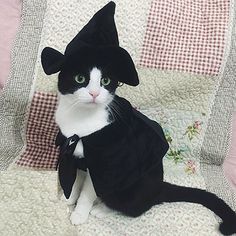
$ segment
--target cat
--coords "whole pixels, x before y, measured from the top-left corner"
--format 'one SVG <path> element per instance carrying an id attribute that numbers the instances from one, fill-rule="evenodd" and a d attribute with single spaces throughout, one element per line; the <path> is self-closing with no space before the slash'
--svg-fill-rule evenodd
<path id="1" fill-rule="evenodd" d="M 81 189 L 81 193 L 79 190 L 80 172 L 83 170 L 78 170 L 77 178 L 73 186 L 72 192 L 68 200 L 68 204 L 77 204 L 70 217 L 71 223 L 77 225 L 86 222 L 90 212 L 97 217 L 102 217 L 107 214 L 113 209 L 120 211 L 126 215 L 135 217 L 140 215 L 154 205 L 164 202 L 175 202 L 180 201 L 199 203 L 207 207 L 213 211 L 224 220 L 220 229 L 223 233 L 225 228 L 230 227 L 235 227 L 236 218 L 234 212 L 220 199 L 215 195 L 206 191 L 194 188 L 182 187 L 163 182 L 157 182 L 154 178 L 156 173 L 150 173 L 137 183 L 119 194 L 108 196 L 102 200 L 106 203 L 100 203 L 93 209 L 93 205 L 97 197 L 88 171 Z M 62 132 L 67 138 L 75 134 L 81 137 L 88 135 L 95 132 L 112 123 L 115 116 L 121 115 L 116 113 L 119 109 L 112 99 L 116 99 L 115 90 L 118 86 L 117 82 L 110 79 L 103 75 L 102 70 L 95 67 L 88 69 L 87 76 L 81 73 L 71 78 L 72 82 L 67 80 L 68 84 L 73 84 L 74 92 L 70 93 L 60 87 L 61 80 L 64 79 L 63 75 L 59 76 L 59 103 L 56 113 L 56 121 Z M 80 140 L 75 148 L 74 155 L 78 158 L 83 157 L 83 145 Z"/>
<path id="2" fill-rule="evenodd" d="M 110 117 L 109 109 L 113 109 L 108 106 L 113 100 L 115 90 L 119 82 L 115 82 L 106 77 L 102 78 L 102 71 L 95 67 L 92 69 L 76 75 L 74 81 L 72 81 L 75 92 L 68 95 L 65 86 L 59 84 L 59 103 L 56 112 L 55 119 L 56 117 L 56 122 L 60 128 L 61 132 L 68 138 L 73 135 L 76 134 L 81 137 L 86 136 L 110 124 L 112 120 Z M 86 175 L 84 183 L 79 183 L 79 182 L 83 176 L 82 170 L 78 170 L 77 176 L 69 199 L 67 200 L 67 204 L 71 205 L 77 202 L 76 207 L 70 217 L 72 224 L 77 225 L 86 221 L 94 203 L 97 197 L 93 187 L 89 172 Z M 79 141 L 75 149 L 74 154 L 78 159 L 84 156 L 83 151 L 83 146 L 82 141 Z M 63 77 L 60 81 L 63 83 Z"/>
<path id="3" fill-rule="evenodd" d="M 58 88 L 59 100 L 55 117 L 60 130 L 55 143 L 60 146 L 59 167 L 59 178 L 68 204 L 77 204 L 70 217 L 72 224 L 77 225 L 86 222 L 90 213 L 98 217 L 102 217 L 113 210 L 118 211 L 128 216 L 137 217 L 149 210 L 152 206 L 166 202 L 188 202 L 201 204 L 211 210 L 222 219 L 219 229 L 225 235 L 236 233 L 236 214 L 225 202 L 214 194 L 201 189 L 179 186 L 163 181 L 163 167 L 162 160 L 168 149 L 168 145 L 161 127 L 157 122 L 149 119 L 139 112 L 135 110 L 127 100 L 116 95 L 116 90 L 121 82 L 133 86 L 139 85 L 138 75 L 131 57 L 127 51 L 119 46 L 118 37 L 114 21 L 115 4 L 111 2 L 98 11 L 88 23 L 67 46 L 64 55 L 53 48 L 44 48 L 41 58 L 44 71 L 49 75 L 60 71 L 58 78 Z M 93 206 L 98 196 L 101 202 L 94 207 Z"/>

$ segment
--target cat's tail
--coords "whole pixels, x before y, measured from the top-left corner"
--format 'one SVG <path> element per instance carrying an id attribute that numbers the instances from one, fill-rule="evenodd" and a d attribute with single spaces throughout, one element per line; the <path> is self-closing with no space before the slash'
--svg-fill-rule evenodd
<path id="1" fill-rule="evenodd" d="M 202 205 L 206 207 L 212 211 L 222 219 L 222 223 L 220 225 L 219 229 L 222 234 L 226 235 L 230 235 L 236 232 L 236 213 L 221 199 L 214 194 L 200 189 L 187 187 L 179 186 L 164 182 L 163 191 L 158 197 L 158 202 L 186 202 L 197 203 Z"/>

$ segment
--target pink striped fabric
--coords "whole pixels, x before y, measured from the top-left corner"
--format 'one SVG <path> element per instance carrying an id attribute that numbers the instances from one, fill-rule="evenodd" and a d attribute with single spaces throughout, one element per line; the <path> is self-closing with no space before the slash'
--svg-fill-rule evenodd
<path id="1" fill-rule="evenodd" d="M 153 0 L 150 11 L 140 61 L 140 65 L 145 67 L 172 70 L 178 70 L 182 71 L 208 75 L 218 75 L 223 56 L 225 35 L 229 14 L 229 0 L 199 0 L 195 1 L 189 0 Z"/>
<path id="2" fill-rule="evenodd" d="M 56 107 L 57 100 L 57 96 L 53 94 L 39 92 L 35 92 L 30 109 L 29 114 L 26 136 L 26 148 L 24 152 L 16 163 L 21 166 L 24 166 L 36 168 L 51 169 L 55 169 L 59 153 L 55 145 L 55 140 L 58 129 L 54 120 L 54 115 Z"/>

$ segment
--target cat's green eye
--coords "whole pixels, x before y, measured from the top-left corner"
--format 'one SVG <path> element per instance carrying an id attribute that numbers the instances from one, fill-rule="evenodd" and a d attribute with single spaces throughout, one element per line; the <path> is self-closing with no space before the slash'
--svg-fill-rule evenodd
<path id="1" fill-rule="evenodd" d="M 75 81 L 80 84 L 84 83 L 86 79 L 84 76 L 80 75 L 76 75 L 75 77 Z"/>
<path id="2" fill-rule="evenodd" d="M 101 84 L 105 86 L 109 85 L 111 81 L 109 78 L 102 78 L 101 80 Z"/>

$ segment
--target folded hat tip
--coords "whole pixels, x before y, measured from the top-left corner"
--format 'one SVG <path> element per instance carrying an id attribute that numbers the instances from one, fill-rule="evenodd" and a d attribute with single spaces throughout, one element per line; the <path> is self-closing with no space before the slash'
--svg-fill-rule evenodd
<path id="1" fill-rule="evenodd" d="M 95 17 L 109 15 L 113 16 L 115 13 L 115 8 L 116 6 L 115 2 L 111 1 L 109 2 L 104 6 L 94 15 Z"/>
<path id="2" fill-rule="evenodd" d="M 114 1 L 110 1 L 105 7 L 106 8 L 108 8 L 114 12 L 115 12 L 115 9 L 116 5 Z"/>
<path id="3" fill-rule="evenodd" d="M 110 6 L 115 7 L 116 5 L 117 4 L 113 1 L 111 1 L 106 5 L 112 5 Z"/>

